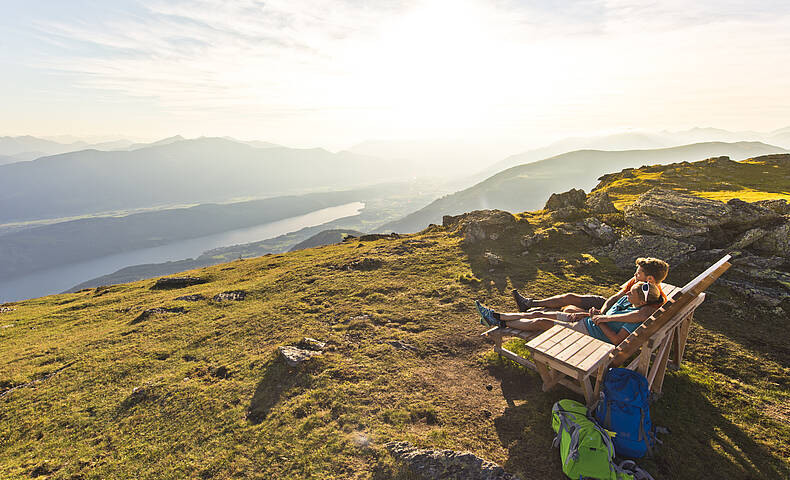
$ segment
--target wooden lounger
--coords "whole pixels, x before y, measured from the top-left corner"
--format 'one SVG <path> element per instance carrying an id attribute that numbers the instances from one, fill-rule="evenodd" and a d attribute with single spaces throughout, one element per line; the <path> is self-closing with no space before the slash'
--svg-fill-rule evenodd
<path id="1" fill-rule="evenodd" d="M 515 329 L 494 327 L 482 334 L 495 340 L 494 351 L 520 364 L 538 371 L 543 381 L 544 392 L 559 383 L 584 395 L 589 406 L 596 400 L 603 376 L 608 368 L 621 366 L 637 355 L 626 367 L 638 371 L 645 376 L 652 391 L 660 394 L 668 361 L 677 366 L 681 365 L 689 328 L 695 309 L 705 300 L 704 290 L 730 267 L 730 255 L 726 255 L 682 288 L 662 283 L 662 287 L 669 300 L 616 347 L 558 324 L 544 332 L 527 332 Z M 532 362 L 501 346 L 504 337 L 518 337 L 527 340 L 527 349 L 532 353 Z M 589 378 L 597 372 L 594 388 Z"/>

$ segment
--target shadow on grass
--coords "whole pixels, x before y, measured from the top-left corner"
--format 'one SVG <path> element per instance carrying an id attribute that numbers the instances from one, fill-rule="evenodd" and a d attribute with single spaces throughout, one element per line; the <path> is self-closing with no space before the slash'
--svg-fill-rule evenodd
<path id="1" fill-rule="evenodd" d="M 309 388 L 311 377 L 307 366 L 292 368 L 287 366 L 279 356 L 275 356 L 265 365 L 265 372 L 254 393 L 247 411 L 247 420 L 252 424 L 256 425 L 262 422 L 268 415 L 271 410 L 280 400 L 284 393 L 298 387 Z"/>
<path id="2" fill-rule="evenodd" d="M 723 415 L 722 411 L 706 398 L 706 388 L 681 375 L 674 375 L 666 379 L 663 396 L 651 407 L 651 415 L 656 424 L 669 427 L 672 433 L 661 437 L 665 444 L 658 447 L 654 458 L 640 459 L 638 463 L 656 478 L 687 479 L 713 478 L 742 479 L 765 479 L 790 478 L 790 467 L 780 459 L 787 446 L 777 444 L 775 451 L 759 443 Z M 508 451 L 508 458 L 503 466 L 505 470 L 531 478 L 559 479 L 565 478 L 561 471 L 559 453 L 551 446 L 554 435 L 551 425 L 551 406 L 560 399 L 569 398 L 584 402 L 580 396 L 560 386 L 548 392 L 542 392 L 542 382 L 536 373 L 507 364 L 489 366 L 489 373 L 501 381 L 503 395 L 508 405 L 503 414 L 494 421 L 500 441 Z"/>
<path id="3" fill-rule="evenodd" d="M 706 396 L 706 387 L 695 382 L 680 374 L 667 379 L 664 385 L 664 395 L 653 407 L 652 415 L 656 423 L 668 426 L 673 433 L 666 437 L 665 443 L 658 451 L 655 462 L 659 475 L 668 478 L 707 478 L 715 471 L 717 478 L 740 479 L 765 479 L 790 478 L 790 468 L 780 460 L 782 453 L 777 450 L 772 451 L 752 438 L 738 426 L 724 416 L 721 410 L 710 402 Z M 780 449 L 787 446 L 775 445 Z"/>

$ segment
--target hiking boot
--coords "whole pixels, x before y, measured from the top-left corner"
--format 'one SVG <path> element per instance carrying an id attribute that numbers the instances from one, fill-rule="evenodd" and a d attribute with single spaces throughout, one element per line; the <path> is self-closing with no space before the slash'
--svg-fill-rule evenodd
<path id="1" fill-rule="evenodd" d="M 525 312 L 532 307 L 532 299 L 522 296 L 516 289 L 512 289 L 512 294 L 520 312 Z"/>
<path id="2" fill-rule="evenodd" d="M 501 326 L 500 321 L 495 318 L 493 314 L 494 312 L 493 310 L 484 306 L 479 301 L 475 300 L 475 305 L 477 310 L 481 317 L 481 324 L 488 326 Z"/>

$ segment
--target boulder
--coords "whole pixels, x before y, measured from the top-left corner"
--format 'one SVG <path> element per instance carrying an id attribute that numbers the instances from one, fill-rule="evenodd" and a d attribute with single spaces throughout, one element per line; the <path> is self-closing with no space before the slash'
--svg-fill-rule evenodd
<path id="1" fill-rule="evenodd" d="M 599 190 L 590 193 L 585 200 L 585 206 L 590 212 L 600 214 L 615 213 L 618 211 L 607 192 L 603 190 Z"/>
<path id="2" fill-rule="evenodd" d="M 767 231 L 761 228 L 753 228 L 743 233 L 729 246 L 727 250 L 740 250 L 747 247 L 751 245 L 763 237 L 764 237 Z"/>
<path id="3" fill-rule="evenodd" d="M 613 228 L 595 217 L 589 217 L 579 224 L 580 228 L 598 242 L 602 244 L 608 244 L 617 240 L 619 236 Z"/>
<path id="4" fill-rule="evenodd" d="M 579 189 L 572 189 L 563 193 L 553 193 L 546 202 L 544 209 L 550 211 L 555 211 L 568 208 L 580 209 L 584 208 L 587 196 L 583 190 Z"/>
<path id="5" fill-rule="evenodd" d="M 655 188 L 640 196 L 636 201 L 625 209 L 625 222 L 636 230 L 679 239 L 687 239 L 691 237 L 706 237 L 718 243 L 726 237 L 725 231 L 732 235 L 737 235 L 753 228 L 775 225 L 782 217 L 774 211 L 759 204 L 745 202 L 739 199 L 732 199 L 726 203 L 661 188 Z"/>
<path id="6" fill-rule="evenodd" d="M 289 367 L 296 367 L 308 361 L 314 357 L 322 354 L 322 351 L 303 349 L 291 345 L 286 346 L 280 346 L 279 351 L 280 355 Z"/>
<path id="7" fill-rule="evenodd" d="M 654 188 L 638 197 L 637 201 L 625 208 L 625 222 L 637 230 L 679 239 L 691 236 L 706 234 L 711 227 L 721 225 L 730 212 L 725 203 L 661 188 Z"/>
<path id="8" fill-rule="evenodd" d="M 346 270 L 369 271 L 374 270 L 382 266 L 383 262 L 378 259 L 366 257 L 361 259 L 355 260 L 341 267 L 341 269 Z"/>
<path id="9" fill-rule="evenodd" d="M 774 224 L 783 217 L 780 214 L 771 209 L 756 203 L 749 203 L 739 199 L 735 198 L 728 201 L 726 205 L 729 209 L 728 216 L 723 219 L 722 225 L 726 228 L 741 231 L 758 226 L 765 226 Z"/>
<path id="10" fill-rule="evenodd" d="M 675 239 L 657 235 L 637 235 L 629 237 L 624 237 L 609 245 L 593 249 L 593 253 L 607 256 L 613 260 L 615 264 L 622 268 L 632 268 L 636 259 L 640 257 L 655 257 L 666 261 L 672 265 L 676 265 L 688 261 L 690 253 L 696 250 L 696 246 Z"/>
<path id="11" fill-rule="evenodd" d="M 760 252 L 775 256 L 790 257 L 790 221 L 788 221 L 768 231 L 760 238 L 753 243 L 753 247 Z"/>
<path id="12" fill-rule="evenodd" d="M 419 449 L 406 442 L 389 442 L 384 445 L 396 460 L 405 465 L 409 478 L 416 480 L 519 480 L 516 476 L 507 472 L 497 464 L 487 461 L 467 452 L 458 452 L 451 450 L 437 450 Z"/>
<path id="13" fill-rule="evenodd" d="M 188 295 L 177 297 L 176 296 L 175 300 L 188 301 L 198 301 L 206 299 L 203 295 L 199 294 L 191 294 L 193 295 Z"/>
<path id="14" fill-rule="evenodd" d="M 169 289 L 182 288 L 194 285 L 206 283 L 209 280 L 195 277 L 170 277 L 166 278 L 159 278 L 151 288 L 154 289 Z"/>
<path id="15" fill-rule="evenodd" d="M 316 351 L 322 351 L 326 348 L 327 344 L 316 339 L 309 337 L 305 337 L 298 342 L 296 346 L 301 349 Z"/>
<path id="16" fill-rule="evenodd" d="M 772 200 L 762 200 L 753 203 L 765 208 L 767 208 L 781 215 L 790 215 L 790 204 L 787 200 L 783 199 L 776 199 Z"/>
<path id="17" fill-rule="evenodd" d="M 443 226 L 458 236 L 462 236 L 464 244 L 474 244 L 486 240 L 493 240 L 499 238 L 505 230 L 510 230 L 516 226 L 516 218 L 509 212 L 498 210 L 479 210 L 456 216 L 443 216 Z"/>

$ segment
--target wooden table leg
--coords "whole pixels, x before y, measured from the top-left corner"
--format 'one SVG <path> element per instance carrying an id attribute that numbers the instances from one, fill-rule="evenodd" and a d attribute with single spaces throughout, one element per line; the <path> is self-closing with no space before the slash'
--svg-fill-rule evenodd
<path id="1" fill-rule="evenodd" d="M 538 372 L 543 382 L 543 385 L 542 389 L 544 392 L 549 390 L 555 386 L 562 377 L 562 373 L 555 371 L 549 371 L 547 365 L 544 363 L 535 359 L 534 363 L 535 363 Z"/>
<path id="2" fill-rule="evenodd" d="M 586 375 L 581 381 L 587 406 L 590 407 L 595 399 L 594 392 L 590 380 L 590 375 Z"/>
<path id="3" fill-rule="evenodd" d="M 596 378 L 593 394 L 595 399 L 599 398 L 600 391 L 605 373 L 607 369 L 608 365 L 604 363 L 600 366 L 599 366 Z"/>

